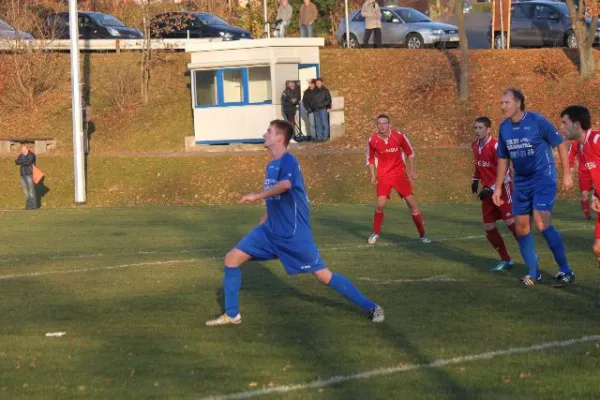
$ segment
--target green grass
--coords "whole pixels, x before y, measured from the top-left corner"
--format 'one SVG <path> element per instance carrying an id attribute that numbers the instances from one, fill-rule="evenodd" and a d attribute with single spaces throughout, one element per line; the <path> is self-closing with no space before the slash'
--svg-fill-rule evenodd
<path id="1" fill-rule="evenodd" d="M 312 221 L 323 258 L 332 269 L 348 276 L 369 296 L 386 308 L 386 322 L 373 326 L 358 309 L 308 275 L 289 279 L 278 262 L 250 263 L 244 268 L 241 304 L 244 323 L 239 327 L 205 328 L 205 320 L 221 312 L 222 255 L 256 224 L 263 211 L 258 207 L 162 207 L 53 209 L 30 212 L 18 211 L 2 213 L 0 265 L 0 399 L 199 399 L 207 396 L 301 383 L 403 364 L 426 364 L 436 360 L 599 334 L 598 321 L 600 310 L 592 305 L 600 284 L 600 276 L 590 250 L 594 224 L 583 223 L 577 202 L 560 202 L 554 224 L 561 230 L 572 266 L 577 272 L 577 284 L 560 291 L 544 285 L 524 289 L 516 281 L 525 272 L 515 242 L 506 235 L 507 246 L 519 264 L 509 273 L 490 273 L 487 269 L 498 257 L 482 236 L 478 203 L 424 205 L 422 209 L 429 235 L 437 242 L 421 245 L 405 207 L 397 200 L 387 210 L 380 243 L 373 248 L 363 245 L 371 227 L 372 207 L 360 204 L 314 207 Z M 289 399 L 600 399 L 600 348 L 596 342 L 431 368 L 422 369 L 265 397 Z M 535 236 L 543 272 L 547 278 L 556 272 L 551 256 L 539 234 Z M 362 278 L 381 280 L 418 279 L 442 275 L 455 280 L 379 284 Z M 67 331 L 63 338 L 46 338 L 45 332 Z"/>

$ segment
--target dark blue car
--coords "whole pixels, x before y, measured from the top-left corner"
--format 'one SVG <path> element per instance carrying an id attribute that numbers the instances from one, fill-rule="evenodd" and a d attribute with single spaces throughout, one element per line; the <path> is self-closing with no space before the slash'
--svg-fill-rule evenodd
<path id="1" fill-rule="evenodd" d="M 231 25 L 220 18 L 210 13 L 194 12 L 170 12 L 158 14 L 152 19 L 150 28 L 152 37 L 157 38 L 173 38 L 177 39 L 196 38 L 221 38 L 227 41 L 245 39 L 252 39 L 251 33 L 247 30 Z"/>

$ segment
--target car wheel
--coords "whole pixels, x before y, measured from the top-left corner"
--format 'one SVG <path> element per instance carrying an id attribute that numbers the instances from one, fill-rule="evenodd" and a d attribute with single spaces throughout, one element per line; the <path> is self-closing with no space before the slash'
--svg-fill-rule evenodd
<path id="1" fill-rule="evenodd" d="M 406 42 L 406 47 L 409 49 L 419 49 L 424 47 L 424 41 L 422 37 L 418 34 L 412 34 L 407 37 Z"/>
<path id="2" fill-rule="evenodd" d="M 506 48 L 506 41 L 507 39 L 505 34 L 504 36 L 504 43 L 502 43 L 503 37 L 502 39 L 502 35 L 499 32 L 495 34 L 494 41 L 494 48 L 497 49 L 502 49 Z"/>
<path id="3" fill-rule="evenodd" d="M 357 48 L 358 46 L 358 42 L 356 37 L 354 34 L 350 34 L 350 40 L 349 44 L 350 44 L 348 47 L 347 38 L 345 34 L 343 35 L 342 46 L 345 48 Z"/>
<path id="4" fill-rule="evenodd" d="M 566 47 L 568 47 L 570 49 L 575 49 L 578 47 L 577 43 L 577 39 L 575 34 L 574 31 L 569 31 L 566 36 Z"/>

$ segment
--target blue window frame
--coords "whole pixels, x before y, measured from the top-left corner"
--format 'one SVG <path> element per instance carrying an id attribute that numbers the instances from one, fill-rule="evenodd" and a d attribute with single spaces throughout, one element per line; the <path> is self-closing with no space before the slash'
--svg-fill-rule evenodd
<path id="1" fill-rule="evenodd" d="M 272 104 L 271 93 L 271 75 L 269 66 L 262 66 L 259 67 L 225 68 L 214 70 L 198 70 L 192 71 L 192 82 L 194 101 L 195 108 L 225 107 L 266 104 Z M 257 88 L 253 89 L 250 81 L 251 77 L 250 70 L 257 70 L 262 69 L 263 76 L 267 74 L 265 70 L 268 70 L 268 80 L 258 81 L 258 87 L 263 83 L 262 92 Z M 251 90 L 262 94 L 265 100 L 261 101 L 251 101 L 250 98 L 257 98 L 256 93 L 251 93 Z M 259 93 L 258 98 L 262 97 Z M 235 85 L 239 85 L 238 89 Z"/>

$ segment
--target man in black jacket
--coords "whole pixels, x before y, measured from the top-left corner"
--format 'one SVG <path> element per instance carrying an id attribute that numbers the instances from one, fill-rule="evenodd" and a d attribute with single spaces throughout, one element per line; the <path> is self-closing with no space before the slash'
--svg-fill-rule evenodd
<path id="1" fill-rule="evenodd" d="M 35 165 L 36 157 L 34 153 L 30 151 L 26 145 L 21 145 L 21 153 L 14 162 L 20 166 L 20 178 L 26 199 L 26 210 L 30 210 L 37 209 L 37 203 L 35 187 L 33 180 L 33 165 Z"/>
<path id="2" fill-rule="evenodd" d="M 312 100 L 312 106 L 315 120 L 316 136 L 316 141 L 323 141 L 329 139 L 329 115 L 332 105 L 332 100 L 330 92 L 323 84 L 322 78 L 318 78 L 316 81 L 316 88 Z"/>
<path id="3" fill-rule="evenodd" d="M 311 139 L 315 139 L 315 124 L 313 104 L 313 99 L 316 92 L 316 80 L 312 78 L 309 82 L 309 86 L 304 92 L 302 99 L 302 108 L 305 110 L 302 114 L 303 118 L 306 127 L 305 132 Z"/>
<path id="4" fill-rule="evenodd" d="M 285 119 L 289 122 L 295 127 L 295 118 L 297 110 L 298 105 L 300 101 L 300 92 L 296 85 L 296 81 L 288 81 L 286 88 L 282 94 L 281 101 L 283 112 Z"/>

